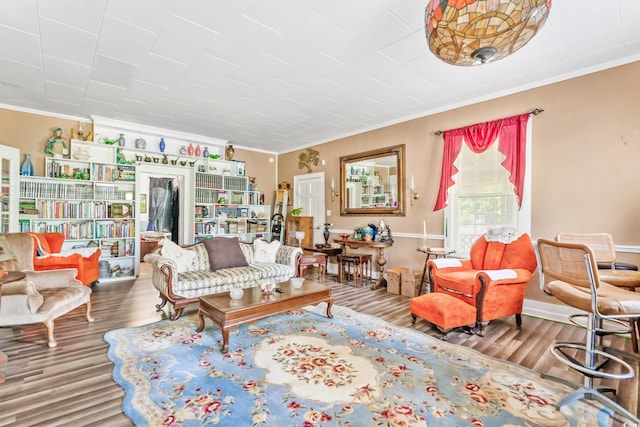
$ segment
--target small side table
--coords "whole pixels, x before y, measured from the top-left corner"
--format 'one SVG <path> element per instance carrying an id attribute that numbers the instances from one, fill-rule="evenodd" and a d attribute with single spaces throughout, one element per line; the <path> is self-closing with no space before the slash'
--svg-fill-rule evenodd
<path id="1" fill-rule="evenodd" d="M 433 256 L 436 258 L 441 257 L 446 258 L 446 256 L 456 251 L 444 248 L 438 248 L 422 247 L 417 249 L 417 251 L 422 252 L 426 254 L 426 258 L 424 263 L 422 275 L 418 293 L 419 297 L 422 293 L 425 280 L 428 281 L 427 270 L 427 264 L 430 257 Z"/>
<path id="2" fill-rule="evenodd" d="M 26 273 L 17 271 L 10 271 L 5 275 L 0 278 L 0 300 L 1 298 L 1 289 L 2 285 L 14 282 L 26 278 Z M 4 352 L 0 351 L 0 365 L 5 363 L 9 360 Z M 5 382 L 4 374 L 0 371 L 0 384 Z"/>
<path id="3" fill-rule="evenodd" d="M 327 255 L 324 253 L 304 250 L 300 258 L 298 266 L 298 276 L 302 277 L 305 270 L 307 266 L 318 265 L 320 269 L 321 278 L 324 284 L 325 275 L 327 266 Z"/>

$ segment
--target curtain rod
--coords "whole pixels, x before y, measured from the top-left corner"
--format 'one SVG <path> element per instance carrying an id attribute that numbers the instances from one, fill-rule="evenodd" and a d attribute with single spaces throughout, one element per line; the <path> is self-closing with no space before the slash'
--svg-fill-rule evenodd
<path id="1" fill-rule="evenodd" d="M 533 115 L 537 115 L 541 114 L 544 110 L 540 108 L 535 108 L 535 109 L 529 112 L 529 114 Z M 434 132 L 434 135 L 438 135 L 436 136 L 442 135 L 444 131 L 440 130 Z"/>

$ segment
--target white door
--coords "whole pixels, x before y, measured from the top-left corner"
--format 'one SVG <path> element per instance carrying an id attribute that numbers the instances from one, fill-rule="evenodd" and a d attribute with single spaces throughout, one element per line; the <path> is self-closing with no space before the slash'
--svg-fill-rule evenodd
<path id="1" fill-rule="evenodd" d="M 293 208 L 297 208 L 302 207 L 302 216 L 313 216 L 313 222 L 314 230 L 313 243 L 324 243 L 323 231 L 325 222 L 324 187 L 324 172 L 294 176 L 294 195 Z"/>

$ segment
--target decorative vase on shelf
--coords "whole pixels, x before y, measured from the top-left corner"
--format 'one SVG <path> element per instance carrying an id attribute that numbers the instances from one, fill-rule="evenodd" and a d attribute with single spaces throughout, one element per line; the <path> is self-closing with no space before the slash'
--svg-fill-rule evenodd
<path id="1" fill-rule="evenodd" d="M 34 172 L 33 165 L 30 158 L 30 154 L 25 154 L 25 158 L 21 166 L 20 175 L 25 176 L 33 176 Z"/>
<path id="2" fill-rule="evenodd" d="M 230 144 L 225 147 L 225 160 L 231 161 L 232 159 L 233 161 L 234 154 L 235 152 L 232 144 Z"/>
<path id="3" fill-rule="evenodd" d="M 179 149 L 179 153 L 182 155 L 186 155 L 187 154 L 187 150 L 185 146 L 181 146 L 180 151 Z"/>
<path id="4" fill-rule="evenodd" d="M 205 147 L 202 153 L 202 157 L 207 158 L 209 157 L 209 152 L 208 147 L 205 146 Z"/>
<path id="5" fill-rule="evenodd" d="M 193 156 L 194 154 L 194 148 L 192 144 L 189 144 L 187 151 L 187 152 L 189 156 Z"/>
<path id="6" fill-rule="evenodd" d="M 198 144 L 195 149 L 195 155 L 196 157 L 200 157 L 201 155 L 202 154 L 200 145 Z"/>
<path id="7" fill-rule="evenodd" d="M 165 150 L 166 145 L 164 139 L 165 138 L 161 138 L 159 145 L 160 151 L 160 152 L 164 152 Z"/>
<path id="8" fill-rule="evenodd" d="M 117 141 L 119 146 L 124 147 L 126 143 L 126 141 L 124 137 L 124 134 L 120 133 L 120 135 Z"/>

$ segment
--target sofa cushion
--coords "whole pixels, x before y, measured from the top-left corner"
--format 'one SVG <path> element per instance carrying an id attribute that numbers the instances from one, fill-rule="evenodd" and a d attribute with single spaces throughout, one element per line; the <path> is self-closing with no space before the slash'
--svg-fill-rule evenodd
<path id="1" fill-rule="evenodd" d="M 253 242 L 254 248 L 254 255 L 253 262 L 259 263 L 263 262 L 270 263 L 276 263 L 276 255 L 281 245 L 280 241 L 276 240 L 269 242 L 261 239 L 257 239 Z"/>
<path id="2" fill-rule="evenodd" d="M 240 241 L 240 247 L 243 253 L 248 264 L 249 265 L 253 264 L 254 252 L 254 247 L 253 243 L 249 243 Z"/>
<path id="3" fill-rule="evenodd" d="M 192 264 L 195 254 L 192 250 L 184 249 L 172 241 L 164 238 L 159 244 L 161 247 L 161 255 L 175 261 L 176 263 L 178 273 L 182 273 L 188 271 Z"/>
<path id="4" fill-rule="evenodd" d="M 49 253 L 58 253 L 62 251 L 62 248 L 65 241 L 65 237 L 63 233 L 53 232 L 43 234 L 47 242 L 49 249 Z"/>
<path id="5" fill-rule="evenodd" d="M 247 266 L 248 264 L 240 245 L 238 237 L 229 238 L 225 237 L 215 237 L 213 238 L 205 239 L 203 243 L 209 255 L 209 262 L 211 271 L 216 271 L 223 268 L 240 267 Z"/>

